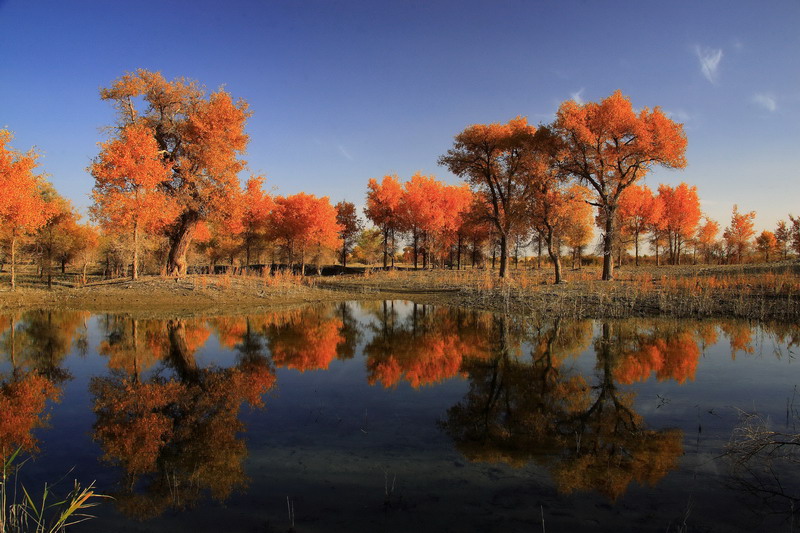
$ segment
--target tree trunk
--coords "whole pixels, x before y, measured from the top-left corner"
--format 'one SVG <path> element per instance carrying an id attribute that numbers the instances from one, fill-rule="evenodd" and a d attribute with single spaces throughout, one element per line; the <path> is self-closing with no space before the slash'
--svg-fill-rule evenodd
<path id="1" fill-rule="evenodd" d="M 615 235 L 614 221 L 616 206 L 605 206 L 605 232 L 603 244 L 603 263 L 602 280 L 608 281 L 613 279 L 613 240 Z"/>
<path id="2" fill-rule="evenodd" d="M 17 236 L 12 232 L 11 245 L 11 290 L 14 291 L 16 290 L 16 283 L 15 276 L 16 272 L 15 267 L 15 248 Z"/>
<path id="3" fill-rule="evenodd" d="M 562 270 L 561 266 L 560 255 L 553 245 L 554 237 L 552 227 L 548 227 L 546 241 L 547 239 L 547 251 L 554 266 L 555 280 L 554 284 L 560 284 L 562 281 Z"/>
<path id="4" fill-rule="evenodd" d="M 415 228 L 412 232 L 413 259 L 414 263 L 414 269 L 417 270 L 418 268 L 418 234 Z"/>
<path id="5" fill-rule="evenodd" d="M 181 215 L 176 227 L 171 238 L 171 244 L 168 256 L 167 269 L 167 274 L 182 277 L 186 275 L 188 266 L 186 259 L 186 255 L 189 249 L 199 219 L 199 215 L 192 210 Z"/>
<path id="6" fill-rule="evenodd" d="M 138 265 L 139 259 L 138 255 L 139 249 L 139 227 L 138 220 L 134 222 L 133 237 L 133 247 L 132 270 L 132 280 L 138 280 Z"/>
<path id="7" fill-rule="evenodd" d="M 537 237 L 538 252 L 537 261 L 537 270 L 541 269 L 542 247 L 542 240 L 541 235 L 540 233 Z"/>
<path id="8" fill-rule="evenodd" d="M 501 234 L 500 239 L 500 267 L 499 278 L 505 278 L 509 277 L 508 266 L 508 260 L 507 237 L 505 234 Z"/>
<path id="9" fill-rule="evenodd" d="M 634 234 L 635 254 L 635 266 L 638 267 L 639 265 L 639 234 L 637 230 Z"/>

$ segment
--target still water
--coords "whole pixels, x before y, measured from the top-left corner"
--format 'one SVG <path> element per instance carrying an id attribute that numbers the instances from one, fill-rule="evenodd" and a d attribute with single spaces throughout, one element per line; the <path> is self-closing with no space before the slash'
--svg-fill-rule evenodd
<path id="1" fill-rule="evenodd" d="M 74 527 L 71 531 L 506 531 L 792 531 L 800 490 L 797 455 L 771 443 L 800 433 L 799 360 L 800 326 L 788 324 L 647 319 L 597 321 L 537 320 L 398 301 L 380 301 L 317 305 L 263 314 L 160 319 L 51 310 L 0 315 L 0 448 L 5 457 L 20 445 L 33 458 L 22 468 L 21 481 L 35 491 L 66 476 L 59 486 L 69 490 L 73 477 L 113 497 L 93 510 L 97 518 Z"/>

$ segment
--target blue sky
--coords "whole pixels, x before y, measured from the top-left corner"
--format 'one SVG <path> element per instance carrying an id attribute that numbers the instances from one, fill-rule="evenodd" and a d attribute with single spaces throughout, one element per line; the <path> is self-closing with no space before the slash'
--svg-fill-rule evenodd
<path id="1" fill-rule="evenodd" d="M 241 2 L 169 1 L 106 2 L 0 0 L 0 126 L 15 132 L 14 148 L 36 147 L 43 155 L 41 166 L 59 191 L 85 210 L 93 182 L 85 170 L 104 138 L 101 129 L 115 121 L 111 104 L 100 101 L 98 91 L 126 72 L 141 68 L 160 71 L 169 79 L 180 76 L 196 79 L 212 90 L 224 85 L 233 96 L 247 99 L 254 114 L 246 127 L 251 139 L 247 155 L 249 172 L 266 174 L 268 186 L 285 195 L 302 191 L 363 204 L 367 180 L 393 172 L 406 179 L 417 170 L 456 182 L 436 161 L 452 144 L 453 136 L 469 124 L 504 121 L 522 114 L 534 123 L 551 121 L 560 102 L 568 99 L 599 100 L 620 88 L 636 107 L 659 105 L 684 125 L 689 139 L 685 171 L 656 170 L 644 181 L 652 187 L 684 181 L 697 186 L 705 212 L 726 226 L 732 205 L 758 212 L 757 227 L 770 229 L 790 212 L 800 216 L 800 2 L 793 0 L 768 2 L 530 1 L 263 1 Z"/>

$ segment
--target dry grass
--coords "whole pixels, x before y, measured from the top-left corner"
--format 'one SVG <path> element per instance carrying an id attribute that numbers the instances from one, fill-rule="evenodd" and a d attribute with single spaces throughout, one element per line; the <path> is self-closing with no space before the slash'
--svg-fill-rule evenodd
<path id="1" fill-rule="evenodd" d="M 483 270 L 451 271 L 408 271 L 380 272 L 360 277 L 351 276 L 323 281 L 323 286 L 351 292 L 397 294 L 488 309 L 515 309 L 531 313 L 584 318 L 643 316 L 706 317 L 712 316 L 788 320 L 800 318 L 800 265 L 788 263 L 769 265 L 726 266 L 709 268 L 696 266 L 625 268 L 618 271 L 614 282 L 600 282 L 600 272 L 594 268 L 567 272 L 568 283 L 552 286 L 552 273 L 547 270 L 514 270 L 510 279 L 501 281 L 494 272 Z"/>
<path id="2" fill-rule="evenodd" d="M 617 270 L 615 282 L 602 282 L 599 269 L 565 270 L 566 283 L 555 287 L 551 270 L 511 270 L 511 278 L 503 281 L 491 270 L 366 270 L 364 274 L 329 277 L 301 276 L 291 273 L 230 275 L 193 275 L 179 280 L 161 276 L 146 277 L 136 282 L 125 280 L 96 281 L 85 286 L 56 285 L 51 292 L 39 286 L 28 285 L 12 293 L 0 280 L 0 308 L 53 307 L 89 310 L 152 309 L 166 310 L 257 307 L 328 300 L 402 298 L 428 303 L 459 305 L 491 310 L 509 310 L 531 314 L 583 318 L 601 318 L 639 316 L 706 317 L 734 317 L 764 320 L 797 320 L 800 316 L 800 262 L 734 266 L 625 267 Z"/>

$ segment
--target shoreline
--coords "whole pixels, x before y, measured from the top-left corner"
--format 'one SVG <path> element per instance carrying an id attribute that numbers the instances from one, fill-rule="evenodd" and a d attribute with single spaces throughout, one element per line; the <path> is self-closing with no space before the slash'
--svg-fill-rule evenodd
<path id="1" fill-rule="evenodd" d="M 27 310 L 41 308 L 80 310 L 94 312 L 134 312 L 138 314 L 233 314 L 314 303 L 365 300 L 401 299 L 424 304 L 449 305 L 496 312 L 569 318 L 669 317 L 674 318 L 738 318 L 756 320 L 797 321 L 800 317 L 800 263 L 778 263 L 770 267 L 745 265 L 740 267 L 663 269 L 654 273 L 645 269 L 623 271 L 619 279 L 608 283 L 592 279 L 592 271 L 575 273 L 573 281 L 558 285 L 547 284 L 548 271 L 530 271 L 506 281 L 498 279 L 486 271 L 392 271 L 367 274 L 273 280 L 252 276 L 209 276 L 195 275 L 180 279 L 146 276 L 137 281 L 123 280 L 104 281 L 79 287 L 21 288 L 13 292 L 6 286 L 0 287 L 0 312 Z M 657 275 L 669 271 L 671 276 Z"/>

